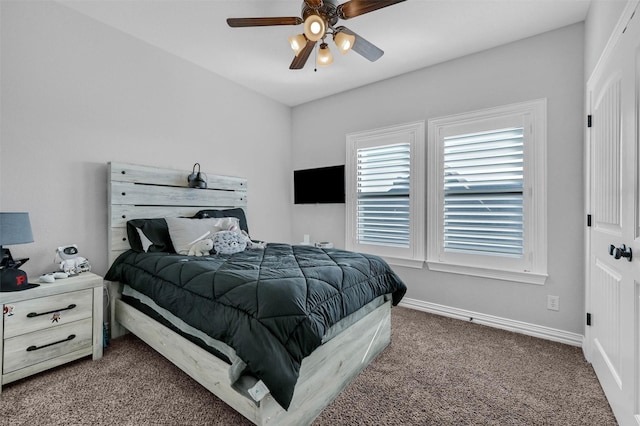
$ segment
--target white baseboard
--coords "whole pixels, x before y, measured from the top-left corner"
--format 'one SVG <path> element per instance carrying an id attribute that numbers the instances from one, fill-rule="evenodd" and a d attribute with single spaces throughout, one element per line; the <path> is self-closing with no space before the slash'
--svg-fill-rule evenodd
<path id="1" fill-rule="evenodd" d="M 583 335 L 514 320 L 446 306 L 414 299 L 407 298 L 403 298 L 399 306 L 453 318 L 476 323 L 487 326 L 506 330 L 531 336 L 575 346 L 582 347 L 584 338 Z"/>

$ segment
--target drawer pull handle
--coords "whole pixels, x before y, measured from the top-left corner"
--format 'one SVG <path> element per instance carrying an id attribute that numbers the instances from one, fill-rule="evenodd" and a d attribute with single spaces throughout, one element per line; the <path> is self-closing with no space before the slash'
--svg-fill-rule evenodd
<path id="1" fill-rule="evenodd" d="M 28 314 L 27 313 L 27 317 L 31 318 L 39 316 L 51 314 L 62 311 L 72 309 L 76 307 L 76 304 L 70 304 L 68 307 L 54 310 L 46 312 L 40 313 L 32 312 Z"/>
<path id="2" fill-rule="evenodd" d="M 39 346 L 32 345 L 27 348 L 26 351 L 33 351 L 41 349 L 57 344 L 73 340 L 76 336 L 75 334 L 71 334 L 66 338 L 62 340 L 50 343 L 45 345 Z"/>

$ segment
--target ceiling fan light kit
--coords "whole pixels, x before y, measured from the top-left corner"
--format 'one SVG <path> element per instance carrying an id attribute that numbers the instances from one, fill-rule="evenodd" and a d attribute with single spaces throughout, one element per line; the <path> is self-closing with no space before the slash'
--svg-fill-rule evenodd
<path id="1" fill-rule="evenodd" d="M 316 42 L 324 38 L 326 31 L 326 25 L 324 19 L 318 15 L 314 14 L 310 14 L 304 21 L 304 33 L 308 40 Z"/>
<path id="2" fill-rule="evenodd" d="M 320 46 L 318 51 L 316 63 L 321 66 L 327 66 L 333 63 L 333 56 L 327 44 L 323 42 Z"/>
<path id="3" fill-rule="evenodd" d="M 300 34 L 293 36 L 289 37 L 288 41 L 289 41 L 291 47 L 294 51 L 296 56 L 298 56 L 305 46 L 307 42 L 307 40 L 304 34 Z"/>
<path id="4" fill-rule="evenodd" d="M 351 34 L 347 34 L 347 33 L 343 31 L 334 32 L 333 38 L 336 45 L 340 51 L 343 55 L 349 52 L 355 42 L 355 36 Z"/>
<path id="5" fill-rule="evenodd" d="M 333 63 L 333 56 L 325 40 L 327 35 L 332 35 L 336 45 L 343 55 L 352 50 L 373 63 L 384 54 L 382 50 L 354 32 L 343 26 L 334 27 L 340 19 L 345 20 L 389 6 L 402 2 L 407 0 L 350 0 L 340 4 L 335 0 L 303 0 L 302 5 L 302 17 L 272 17 L 250 18 L 228 18 L 227 22 L 230 27 L 248 27 L 304 24 L 303 33 L 287 38 L 296 55 L 290 65 L 290 69 L 302 69 L 318 41 L 322 41 L 317 53 L 316 64 L 325 66 Z"/>

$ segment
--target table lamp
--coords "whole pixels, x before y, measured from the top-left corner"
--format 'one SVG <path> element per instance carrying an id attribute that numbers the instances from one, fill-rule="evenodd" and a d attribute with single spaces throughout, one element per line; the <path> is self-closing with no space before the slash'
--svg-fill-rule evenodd
<path id="1" fill-rule="evenodd" d="M 33 237 L 29 219 L 29 214 L 25 212 L 0 212 L 0 269 L 16 269 L 21 265 L 25 263 L 29 258 L 14 260 L 8 248 L 3 248 L 4 245 L 9 245 L 29 243 L 33 243 Z"/>

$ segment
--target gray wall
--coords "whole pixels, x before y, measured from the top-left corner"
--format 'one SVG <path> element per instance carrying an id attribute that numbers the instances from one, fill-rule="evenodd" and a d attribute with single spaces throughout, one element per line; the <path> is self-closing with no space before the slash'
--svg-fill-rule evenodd
<path id="1" fill-rule="evenodd" d="M 584 24 L 578 24 L 431 67 L 324 99 L 293 108 L 293 169 L 345 163 L 345 134 L 390 125 L 541 98 L 548 99 L 548 279 L 544 286 L 478 278 L 464 275 L 431 272 L 427 269 L 395 268 L 409 287 L 407 298 L 583 334 L 584 290 L 583 144 Z M 293 206 L 293 239 L 301 239 L 303 234 L 310 234 L 312 239 L 332 241 L 339 247 L 344 247 L 345 213 L 344 204 L 318 206 Z M 557 313 L 546 309 L 547 295 L 560 295 L 560 309 Z"/>
<path id="2" fill-rule="evenodd" d="M 227 175 L 247 176 L 249 184 L 249 220 L 251 232 L 258 238 L 278 241 L 289 240 L 291 213 L 289 204 L 291 125 L 291 109 L 260 95 L 54 2 L 21 2 L 1 1 L 1 58 L 0 211 L 29 211 L 35 243 L 11 246 L 14 255 L 31 258 L 24 268 L 32 279 L 54 268 L 54 249 L 61 244 L 78 243 L 81 254 L 88 258 L 97 274 L 107 270 L 107 161 L 122 161 L 185 170 L 185 177 L 196 161 L 205 170 Z"/>

